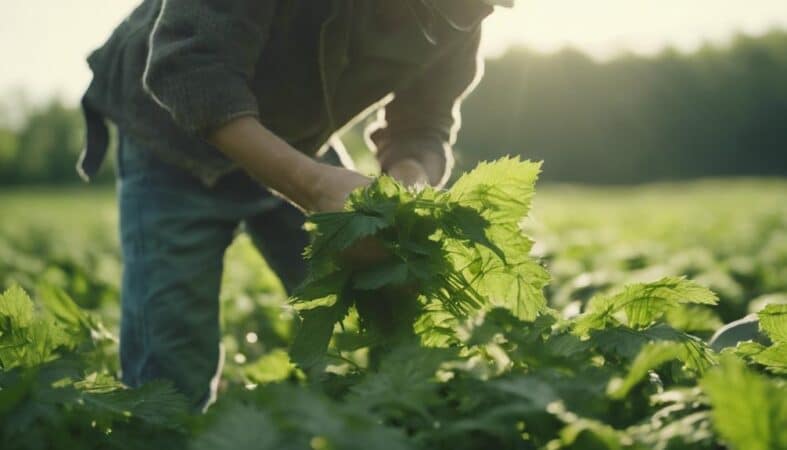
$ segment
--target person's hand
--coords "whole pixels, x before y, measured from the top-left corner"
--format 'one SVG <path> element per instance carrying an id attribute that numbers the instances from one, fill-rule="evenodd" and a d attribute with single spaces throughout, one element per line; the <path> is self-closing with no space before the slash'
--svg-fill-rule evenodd
<path id="1" fill-rule="evenodd" d="M 322 163 L 317 163 L 317 168 L 315 171 L 314 181 L 311 187 L 311 200 L 307 206 L 311 212 L 335 212 L 342 211 L 348 197 L 355 189 L 368 186 L 373 180 L 355 171 Z"/>
<path id="2" fill-rule="evenodd" d="M 422 163 L 411 158 L 407 158 L 398 161 L 390 166 L 387 170 L 387 174 L 406 186 L 413 187 L 425 186 L 430 184 L 430 177 Z"/>
<path id="3" fill-rule="evenodd" d="M 418 158 L 408 157 L 394 160 L 390 162 L 384 161 L 384 172 L 391 176 L 406 186 L 411 187 L 426 186 L 430 185 L 438 188 L 444 181 L 444 177 L 446 165 L 446 160 L 443 154 L 435 152 L 422 152 Z"/>
<path id="4" fill-rule="evenodd" d="M 358 188 L 368 186 L 373 180 L 354 171 L 343 168 L 317 162 L 318 171 L 313 185 L 312 204 L 311 209 L 315 212 L 335 212 L 342 211 L 349 194 Z M 386 260 L 391 255 L 377 238 L 369 236 L 361 239 L 345 250 L 341 256 L 342 261 L 350 267 L 363 268 Z"/>

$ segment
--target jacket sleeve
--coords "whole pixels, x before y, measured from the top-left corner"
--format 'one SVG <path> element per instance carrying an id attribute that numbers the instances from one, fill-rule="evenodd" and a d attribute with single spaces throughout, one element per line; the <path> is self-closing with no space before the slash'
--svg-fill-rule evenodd
<path id="1" fill-rule="evenodd" d="M 160 12 L 149 38 L 148 58 L 142 81 L 145 90 L 157 103 L 170 112 L 176 122 L 188 132 L 201 135 L 235 118 L 248 115 L 259 116 L 257 101 L 249 86 L 249 80 L 253 74 L 258 56 L 267 40 L 276 4 L 276 0 L 164 0 Z"/>
<path id="2" fill-rule="evenodd" d="M 428 157 L 442 161 L 443 177 L 439 184 L 443 184 L 447 179 L 453 162 L 451 146 L 454 144 L 460 123 L 459 107 L 463 98 L 469 92 L 482 71 L 478 51 L 481 33 L 480 28 L 461 39 L 454 41 L 437 60 L 404 89 L 394 92 L 394 98 L 385 108 L 382 119 L 374 126 L 369 136 L 377 149 L 377 157 L 383 171 L 402 159 L 411 158 L 422 161 Z"/>

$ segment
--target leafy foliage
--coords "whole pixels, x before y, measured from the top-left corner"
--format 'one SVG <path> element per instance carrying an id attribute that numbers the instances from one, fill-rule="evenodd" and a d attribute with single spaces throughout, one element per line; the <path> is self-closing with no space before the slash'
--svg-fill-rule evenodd
<path id="1" fill-rule="evenodd" d="M 268 276 L 248 272 L 256 263 L 248 246 L 231 249 L 224 292 L 225 347 L 229 355 L 219 402 L 201 416 L 188 415 L 186 402 L 168 383 L 156 382 L 128 390 L 116 379 L 116 340 L 108 330 L 116 328 L 116 291 L 94 275 L 108 259 L 96 255 L 60 256 L 45 264 L 23 256 L 52 251 L 42 243 L 0 246 L 0 255 L 14 255 L 14 261 L 0 260 L 0 273 L 22 281 L 1 294 L 0 308 L 0 449 L 94 448 L 294 449 L 627 449 L 696 450 L 783 448 L 785 415 L 784 308 L 774 304 L 758 309 L 764 340 L 742 342 L 718 355 L 692 332 L 712 332 L 721 322 L 719 308 L 741 309 L 729 292 L 775 289 L 779 245 L 768 248 L 768 265 L 757 269 L 729 260 L 724 277 L 704 277 L 716 263 L 703 251 L 664 256 L 671 264 L 648 262 L 658 250 L 611 251 L 587 234 L 561 231 L 560 251 L 543 231 L 536 247 L 527 235 L 534 223 L 522 219 L 528 214 L 539 165 L 510 158 L 485 164 L 461 178 L 450 191 L 409 191 L 384 176 L 368 189 L 355 192 L 343 212 L 312 217 L 313 241 L 308 256 L 312 271 L 290 306 L 273 297 Z M 374 239 L 392 256 L 377 266 L 353 266 L 343 257 L 358 241 Z M 547 263 L 560 286 L 548 286 Z M 716 295 L 705 284 L 723 287 Z M 778 229 L 780 218 L 766 221 Z"/>

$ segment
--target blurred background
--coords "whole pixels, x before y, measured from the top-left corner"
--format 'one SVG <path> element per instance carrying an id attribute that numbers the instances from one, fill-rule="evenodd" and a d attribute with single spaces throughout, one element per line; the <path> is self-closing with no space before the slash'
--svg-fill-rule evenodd
<path id="1" fill-rule="evenodd" d="M 498 10 L 486 23 L 483 50 L 487 75 L 463 106 L 464 123 L 456 149 L 459 170 L 471 168 L 480 159 L 491 159 L 508 153 L 545 161 L 543 180 L 603 184 L 622 184 L 713 176 L 787 175 L 787 3 L 782 0 L 694 0 L 628 1 L 521 0 L 513 10 Z M 82 144 L 82 122 L 76 107 L 90 76 L 84 60 L 89 51 L 99 45 L 139 0 L 28 0 L 24 2 L 4 2 L 0 9 L 4 18 L 0 33 L 0 50 L 8 62 L 0 73 L 0 185 L 79 184 L 73 165 Z M 366 156 L 358 128 L 346 135 L 347 144 L 358 159 Z M 113 177 L 110 163 L 99 180 L 110 183 Z"/>

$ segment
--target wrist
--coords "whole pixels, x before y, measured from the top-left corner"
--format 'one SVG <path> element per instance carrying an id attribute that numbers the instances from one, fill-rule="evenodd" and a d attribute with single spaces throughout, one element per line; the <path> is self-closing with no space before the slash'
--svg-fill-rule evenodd
<path id="1" fill-rule="evenodd" d="M 325 171 L 320 169 L 322 164 L 316 161 L 310 159 L 293 172 L 293 183 L 297 198 L 291 199 L 298 205 L 305 210 L 311 212 L 319 210 L 320 200 L 326 184 L 325 177 Z"/>

